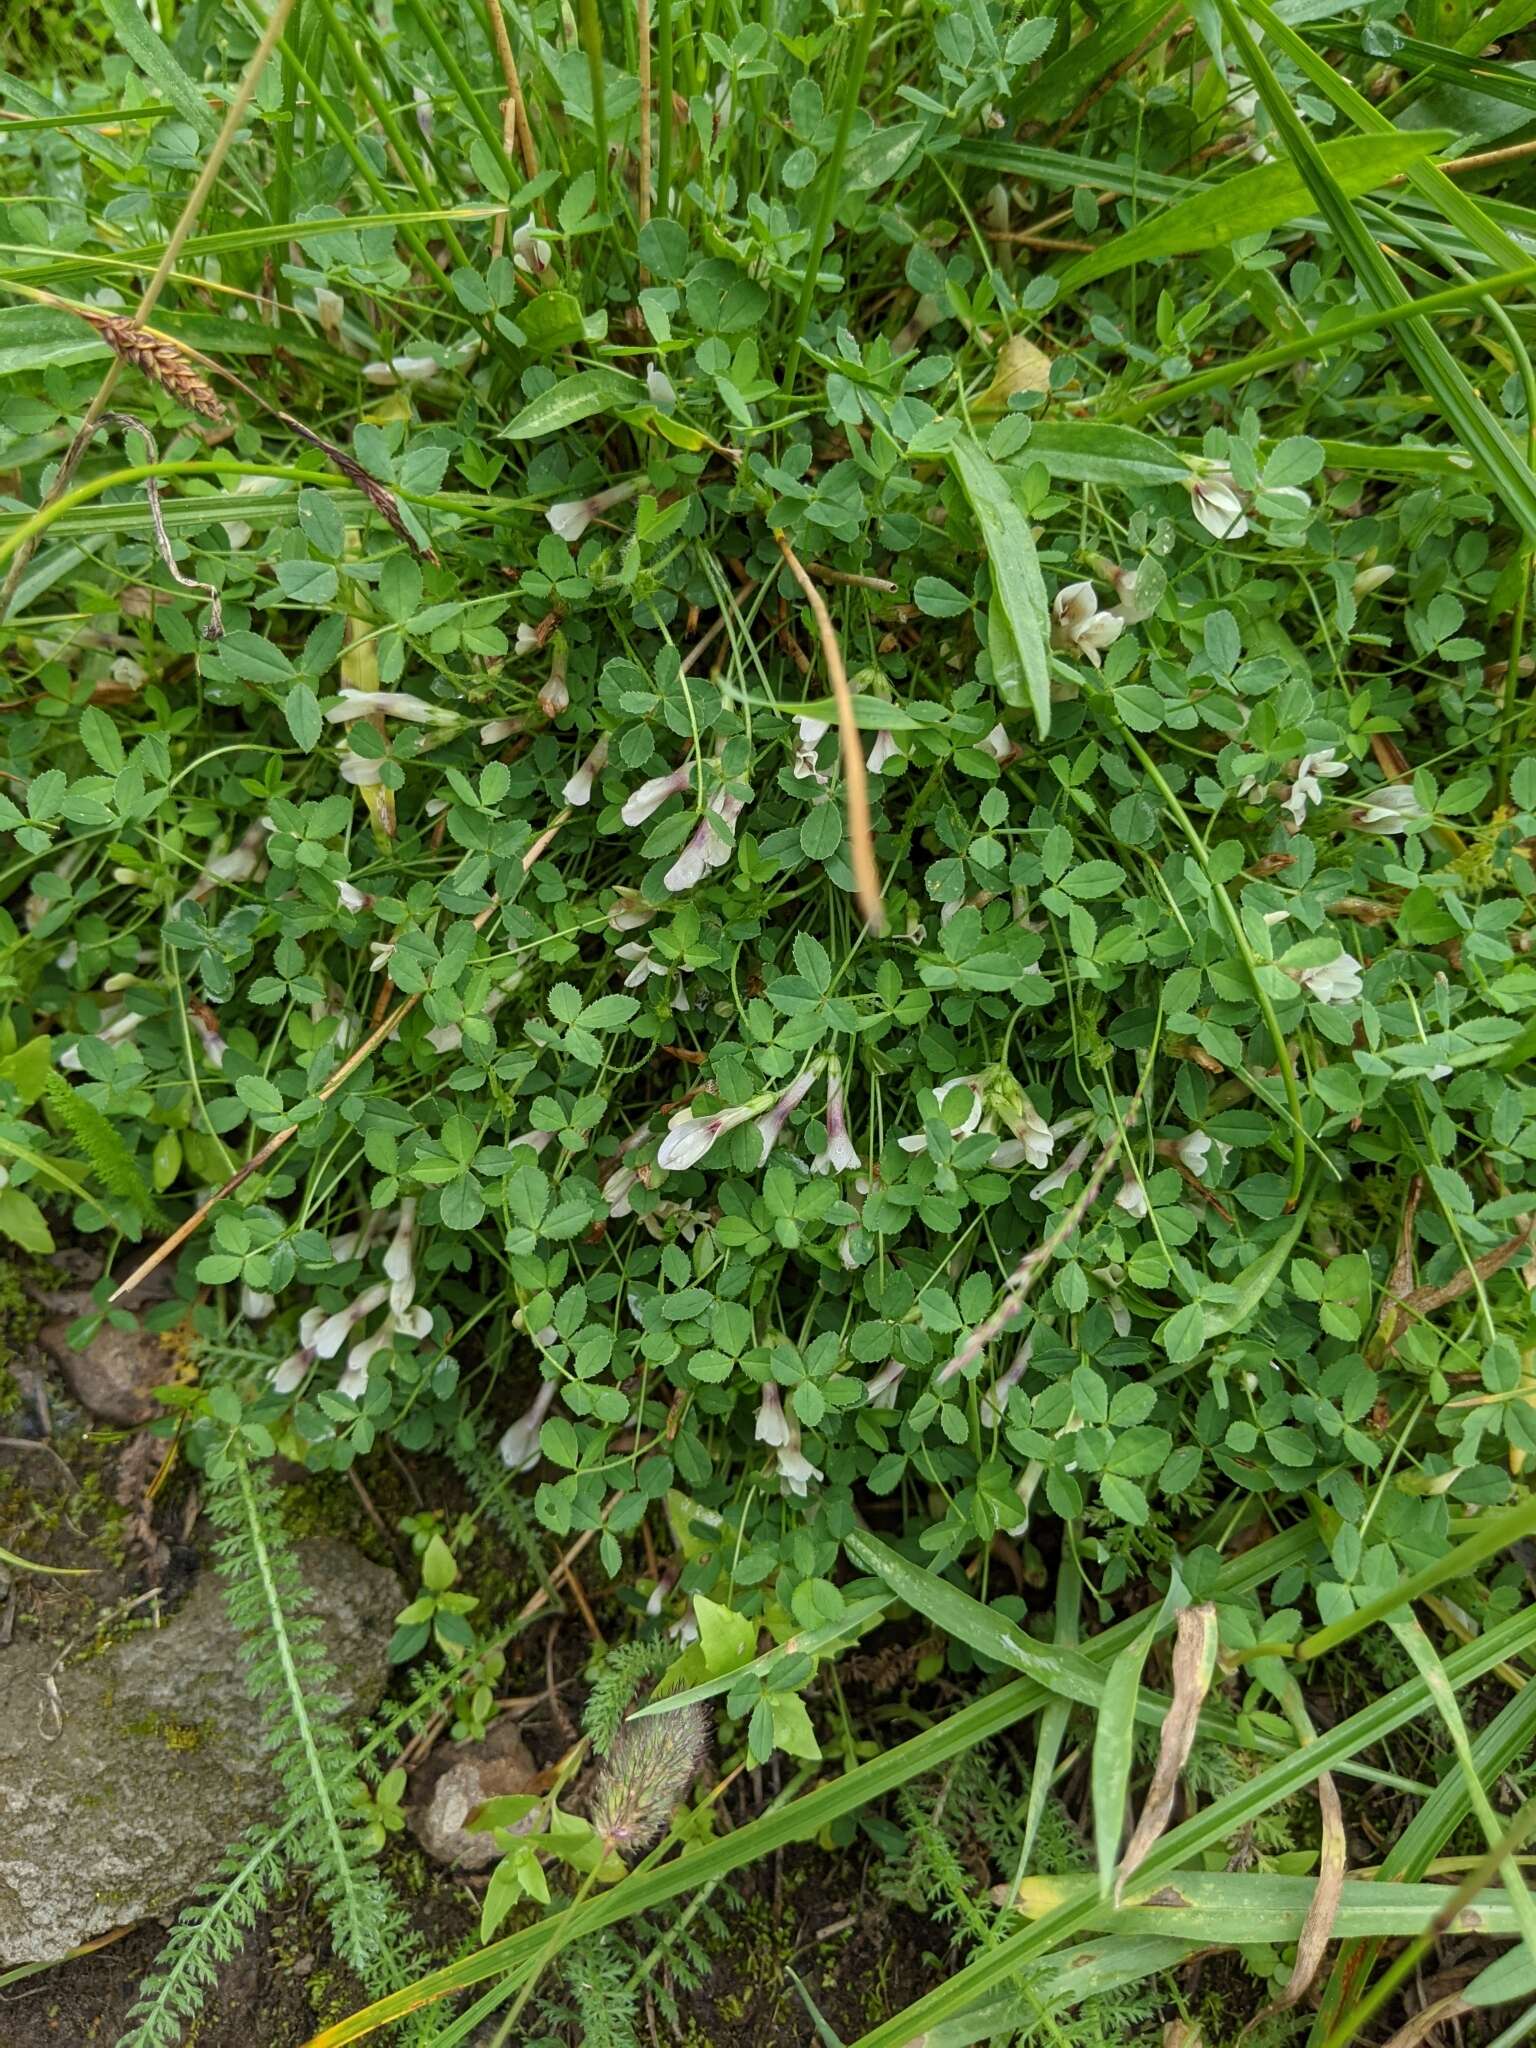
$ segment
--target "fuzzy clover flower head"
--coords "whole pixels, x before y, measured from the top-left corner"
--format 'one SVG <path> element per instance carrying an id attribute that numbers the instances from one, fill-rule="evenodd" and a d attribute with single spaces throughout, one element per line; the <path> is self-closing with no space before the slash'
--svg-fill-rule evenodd
<path id="1" fill-rule="evenodd" d="M 1349 763 L 1339 760 L 1333 746 L 1306 753 L 1299 761 L 1290 793 L 1282 805 L 1293 832 L 1301 829 L 1310 809 L 1321 804 L 1324 798 L 1323 782 L 1348 773 Z"/>
<path id="2" fill-rule="evenodd" d="M 1096 668 L 1100 667 L 1103 653 L 1117 640 L 1124 629 L 1125 620 L 1114 611 L 1100 608 L 1092 582 L 1082 581 L 1064 587 L 1058 592 L 1053 604 L 1052 642 L 1060 651 L 1080 655 Z"/>
<path id="3" fill-rule="evenodd" d="M 634 497 L 640 488 L 638 481 L 631 479 L 596 492 L 581 500 L 561 501 L 547 508 L 545 516 L 552 531 L 569 545 L 580 539 L 594 519 L 616 506 Z"/>
<path id="4" fill-rule="evenodd" d="M 1298 970 L 1294 977 L 1306 991 L 1316 999 L 1328 1004 L 1341 1005 L 1354 1001 L 1361 995 L 1363 963 L 1347 951 L 1343 951 L 1332 961 Z"/>
<path id="5" fill-rule="evenodd" d="M 690 1788 L 709 1751 L 710 1724 L 706 1708 L 699 1702 L 624 1723 L 605 1760 L 588 1812 L 593 1829 L 606 1849 L 628 1855 L 638 1853 L 662 1834 Z"/>
<path id="6" fill-rule="evenodd" d="M 1184 481 L 1191 498 L 1193 512 L 1200 524 L 1216 539 L 1238 539 L 1249 531 L 1249 522 L 1230 470 L 1214 465 L 1204 470 L 1190 475 Z"/>

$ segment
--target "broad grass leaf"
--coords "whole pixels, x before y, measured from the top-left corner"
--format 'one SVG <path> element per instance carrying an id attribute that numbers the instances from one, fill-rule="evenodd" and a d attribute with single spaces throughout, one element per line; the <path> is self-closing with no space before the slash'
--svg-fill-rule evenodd
<path id="1" fill-rule="evenodd" d="M 1050 726 L 1049 607 L 1029 523 L 1014 500 L 1003 474 L 970 435 L 960 434 L 946 451 L 980 530 L 992 568 L 992 595 L 989 606 L 994 664 L 998 669 L 1000 656 L 1008 674 L 998 673 L 998 687 L 1007 703 L 1027 701 L 1033 710 L 1040 735 L 1047 736 Z M 1007 638 L 999 645 L 1000 628 Z"/>
<path id="2" fill-rule="evenodd" d="M 502 432 L 502 439 L 529 440 L 559 432 L 599 413 L 644 402 L 644 387 L 638 380 L 611 369 L 584 371 L 562 380 L 527 403 Z"/>
<path id="3" fill-rule="evenodd" d="M 1217 182 L 1151 217 L 1078 259 L 1059 281 L 1062 295 L 1133 264 L 1225 246 L 1240 237 L 1267 232 L 1309 211 L 1313 197 L 1304 178 L 1292 162 L 1277 160 Z M 1352 198 L 1386 184 L 1416 162 L 1454 140 L 1450 130 L 1423 130 L 1416 133 L 1350 136 L 1320 145 L 1318 152 L 1343 193 Z"/>
<path id="4" fill-rule="evenodd" d="M 1112 1890 L 1133 1760 L 1136 1707 L 1143 1668 L 1156 1631 L 1149 1625 L 1110 1665 L 1094 1738 L 1091 1768 L 1093 1819 L 1098 1888 L 1101 1898 L 1107 1898 Z"/>

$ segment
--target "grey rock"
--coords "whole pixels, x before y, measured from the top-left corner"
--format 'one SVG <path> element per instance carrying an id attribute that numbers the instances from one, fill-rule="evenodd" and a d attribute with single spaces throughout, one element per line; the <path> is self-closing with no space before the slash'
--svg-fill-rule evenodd
<path id="1" fill-rule="evenodd" d="M 105 1322 L 82 1350 L 69 1343 L 69 1331 L 75 1321 L 95 1308 L 89 1292 L 80 1289 L 75 1295 L 51 1291 L 44 1304 L 58 1313 L 38 1332 L 40 1344 L 59 1368 L 75 1400 L 91 1414 L 123 1426 L 140 1426 L 160 1411 L 151 1390 L 173 1379 L 176 1359 L 157 1334 L 138 1328 L 123 1330 Z"/>
<path id="2" fill-rule="evenodd" d="M 137 1634 L 55 1671 L 56 1647 L 21 1641 L 0 1652 L 0 1968 L 25 1961 L 55 1962 L 95 1935 L 144 1918 L 168 1915 L 214 1871 L 224 1851 L 246 1827 L 275 1813 L 274 1780 L 264 1754 L 262 1714 L 244 1687 L 238 1637 L 229 1624 L 216 1575 L 206 1568 L 182 1608 L 161 1629 Z M 359 1715 L 377 1703 L 386 1683 L 388 1628 L 403 1599 L 397 1579 L 342 1542 L 320 1540 L 297 1546 L 346 1712 Z"/>
<path id="3" fill-rule="evenodd" d="M 465 1869 L 484 1869 L 501 1854 L 490 1832 L 470 1832 L 463 1825 L 475 1808 L 489 1799 L 530 1792 L 538 1769 L 511 1720 L 498 1721 L 482 1743 L 457 1745 L 433 1755 L 421 1773 L 408 1824 L 424 1851 L 438 1862 Z"/>

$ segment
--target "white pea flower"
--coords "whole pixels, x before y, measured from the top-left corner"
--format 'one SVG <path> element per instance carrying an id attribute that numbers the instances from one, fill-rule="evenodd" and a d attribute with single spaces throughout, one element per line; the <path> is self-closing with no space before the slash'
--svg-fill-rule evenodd
<path id="1" fill-rule="evenodd" d="M 581 500 L 559 502 L 546 509 L 545 517 L 553 532 L 568 544 L 574 544 L 585 532 L 592 520 L 611 508 L 636 496 L 640 487 L 639 481 L 632 479 L 599 491 Z"/>
<path id="2" fill-rule="evenodd" d="M 962 1076 L 939 1082 L 932 1090 L 937 1104 L 942 1104 L 949 1094 L 958 1089 L 970 1090 L 972 1100 L 961 1123 L 953 1130 L 952 1135 L 959 1139 L 975 1132 L 981 1124 L 983 1113 L 983 1100 L 980 1076 Z M 904 1136 L 898 1140 L 899 1148 L 911 1154 L 923 1151 L 927 1142 L 926 1133 Z"/>
<path id="3" fill-rule="evenodd" d="M 440 372 L 440 366 L 435 358 L 428 356 L 414 356 L 402 354 L 386 360 L 376 360 L 363 365 L 361 374 L 366 381 L 381 386 L 424 383 Z"/>
<path id="4" fill-rule="evenodd" d="M 564 802 L 574 807 L 583 807 L 590 803 L 596 777 L 602 773 L 608 759 L 609 743 L 607 734 L 600 734 L 596 742 L 578 769 L 563 786 L 562 797 Z"/>
<path id="5" fill-rule="evenodd" d="M 754 1431 L 755 1440 L 777 1449 L 787 1445 L 790 1439 L 790 1422 L 783 1409 L 781 1396 L 777 1384 L 770 1380 L 763 1385 Z"/>
<path id="6" fill-rule="evenodd" d="M 387 966 L 397 948 L 397 940 L 381 941 L 370 941 L 370 958 L 368 968 L 369 973 L 381 973 Z"/>
<path id="7" fill-rule="evenodd" d="M 1184 480 L 1191 497 L 1193 511 L 1200 524 L 1217 539 L 1233 539 L 1241 537 L 1249 531 L 1249 523 L 1230 471 L 1217 467 L 1200 474 L 1192 474 Z"/>
<path id="8" fill-rule="evenodd" d="M 193 900 L 202 900 L 221 883 L 236 882 L 252 878 L 261 864 L 272 821 L 268 819 L 261 819 L 251 826 L 236 845 L 228 850 L 207 860 L 200 876 L 189 893 Z"/>
<path id="9" fill-rule="evenodd" d="M 1089 1150 L 1090 1142 L 1088 1137 L 1083 1137 L 1069 1152 L 1055 1171 L 1032 1186 L 1029 1191 L 1033 1199 L 1040 1200 L 1050 1193 L 1060 1190 L 1083 1163 Z"/>
<path id="10" fill-rule="evenodd" d="M 326 337 L 334 344 L 340 344 L 342 324 L 347 304 L 342 296 L 326 286 L 317 286 L 314 292 L 315 314 Z"/>
<path id="11" fill-rule="evenodd" d="M 373 788 L 381 785 L 381 759 L 363 756 L 347 748 L 338 754 L 338 767 L 342 779 L 351 786 L 359 788 Z"/>
<path id="12" fill-rule="evenodd" d="M 603 1182 L 600 1191 L 613 1219 L 633 1214 L 630 1197 L 635 1186 L 644 1183 L 642 1169 L 625 1164 L 629 1155 L 648 1144 L 653 1134 L 648 1123 L 637 1128 L 620 1145 L 615 1166 Z"/>
<path id="13" fill-rule="evenodd" d="M 988 1165 L 999 1170 L 1005 1170 L 1025 1163 L 1038 1172 L 1049 1166 L 1057 1132 L 1041 1118 L 1031 1102 L 1025 1097 L 1012 1118 L 1013 1138 L 1001 1142 L 994 1150 Z"/>
<path id="14" fill-rule="evenodd" d="M 349 881 L 338 878 L 334 884 L 340 906 L 352 912 L 360 912 L 366 910 L 373 899 Z"/>
<path id="15" fill-rule="evenodd" d="M 411 693 L 394 691 L 370 691 L 343 687 L 325 709 L 326 720 L 332 724 L 350 722 L 377 714 L 412 723 L 427 725 L 455 725 L 459 723 L 459 714 L 445 707 L 434 705 Z"/>
<path id="16" fill-rule="evenodd" d="M 240 1297 L 240 1313 L 247 1321 L 255 1323 L 267 1319 L 272 1313 L 276 1305 L 275 1296 L 242 1282 Z"/>
<path id="17" fill-rule="evenodd" d="M 707 873 L 728 863 L 734 851 L 734 840 L 728 833 L 744 806 L 743 801 L 731 795 L 722 786 L 711 798 L 694 832 L 663 878 L 663 885 L 671 893 L 680 893 L 698 885 Z M 728 829 L 723 832 L 717 829 L 714 819 Z"/>
<path id="18" fill-rule="evenodd" d="M 1140 1181 L 1130 1174 L 1126 1174 L 1114 1198 L 1114 1206 L 1134 1220 L 1145 1218 L 1149 1212 L 1150 1206 L 1145 1190 Z"/>
<path id="19" fill-rule="evenodd" d="M 692 787 L 693 767 L 691 759 L 668 774 L 648 779 L 627 797 L 620 813 L 622 823 L 633 828 L 645 823 L 668 799 Z"/>
<path id="20" fill-rule="evenodd" d="M 832 728 L 827 722 L 807 717 L 798 717 L 795 721 L 797 736 L 791 767 L 791 774 L 795 780 L 813 779 L 823 787 L 829 786 L 830 776 L 816 766 L 816 753 L 821 741 Z"/>
<path id="21" fill-rule="evenodd" d="M 565 672 L 561 669 L 553 670 L 539 691 L 538 699 L 539 707 L 545 718 L 555 720 L 569 708 L 570 698 Z"/>
<path id="22" fill-rule="evenodd" d="M 669 412 L 676 406 L 677 394 L 674 385 L 665 372 L 653 362 L 647 362 L 645 380 L 648 399 L 660 410 Z"/>
<path id="23" fill-rule="evenodd" d="M 888 728 L 881 728 L 876 733 L 866 758 L 866 769 L 869 774 L 881 773 L 889 760 L 900 755 L 893 734 Z"/>
<path id="24" fill-rule="evenodd" d="M 1281 807 L 1292 821 L 1292 831 L 1300 829 L 1310 809 L 1321 804 L 1324 796 L 1322 781 L 1343 776 L 1348 772 L 1349 763 L 1339 760 L 1333 746 L 1304 754 L 1298 764 L 1290 794 Z"/>
<path id="25" fill-rule="evenodd" d="M 653 921 L 656 911 L 646 903 L 638 891 L 620 886 L 615 892 L 615 900 L 607 912 L 607 921 L 614 930 L 622 932 L 641 929 Z"/>
<path id="26" fill-rule="evenodd" d="M 1156 603 L 1148 604 L 1138 586 L 1139 572 L 1114 565 L 1104 565 L 1105 578 L 1114 586 L 1117 598 L 1115 611 L 1126 624 L 1133 625 L 1142 622 L 1153 615 Z M 1162 583 L 1160 575 L 1156 578 L 1160 596 Z"/>
<path id="27" fill-rule="evenodd" d="M 1022 749 L 1012 741 L 1003 725 L 999 722 L 983 738 L 975 743 L 977 750 L 988 755 L 1002 768 L 1020 755 Z"/>
<path id="28" fill-rule="evenodd" d="M 218 1029 L 213 1012 L 198 1004 L 188 1004 L 187 1014 L 209 1061 L 216 1071 L 222 1071 L 228 1050 L 227 1043 Z"/>
<path id="29" fill-rule="evenodd" d="M 758 1166 L 765 1165 L 791 1115 L 811 1090 L 822 1063 L 816 1060 L 787 1086 L 764 1114 L 757 1119 L 757 1129 L 763 1145 Z"/>
<path id="30" fill-rule="evenodd" d="M 827 1146 L 811 1162 L 810 1172 L 817 1174 L 857 1171 L 862 1163 L 847 1129 L 844 1089 L 840 1065 L 834 1057 L 828 1064 L 824 1121 L 827 1132 Z"/>
<path id="31" fill-rule="evenodd" d="M 514 230 L 511 240 L 514 267 L 530 274 L 539 274 L 548 267 L 552 256 L 551 244 L 536 235 L 534 217 L 530 214 L 519 227 Z"/>
<path id="32" fill-rule="evenodd" d="M 1116 641 L 1124 629 L 1125 620 L 1115 612 L 1099 608 L 1094 585 L 1087 580 L 1062 587 L 1054 599 L 1052 641 L 1060 650 L 1081 655 L 1096 668 L 1100 666 L 1103 652 Z"/>
<path id="33" fill-rule="evenodd" d="M 656 1165 L 662 1171 L 680 1171 L 692 1166 L 704 1158 L 718 1137 L 760 1116 L 773 1100 L 766 1093 L 752 1098 L 745 1103 L 696 1117 L 684 1109 L 670 1118 L 667 1132 L 658 1150 Z"/>
<path id="34" fill-rule="evenodd" d="M 389 1302 L 392 1314 L 403 1318 L 411 1309 L 415 1295 L 415 1227 L 417 1203 L 414 1197 L 402 1200 L 394 1236 L 383 1257 L 383 1271 L 390 1283 Z"/>
<path id="35" fill-rule="evenodd" d="M 485 748 L 499 745 L 523 731 L 524 721 L 516 717 L 503 717 L 483 723 L 478 730 L 478 743 Z"/>
<path id="36" fill-rule="evenodd" d="M 349 1340 L 355 1326 L 382 1305 L 389 1296 L 388 1281 L 373 1283 L 344 1308 L 323 1316 L 307 1336 L 301 1320 L 301 1336 L 319 1359 L 333 1358 Z"/>
<path id="37" fill-rule="evenodd" d="M 520 620 L 516 625 L 514 641 L 514 654 L 521 655 L 537 650 L 544 644 L 540 629 Z"/>
<path id="38" fill-rule="evenodd" d="M 791 1441 L 776 1451 L 775 1456 L 778 1473 L 788 1493 L 797 1498 L 806 1498 L 810 1481 L 823 1481 L 824 1473 L 807 1459 L 801 1450 L 799 1429 L 791 1423 Z"/>
<path id="39" fill-rule="evenodd" d="M 1175 1144 L 1176 1155 L 1185 1168 L 1197 1179 L 1204 1179 L 1213 1142 L 1208 1134 L 1197 1130 L 1189 1133 Z"/>
<path id="40" fill-rule="evenodd" d="M 514 1474 L 530 1470 L 538 1463 L 540 1456 L 539 1431 L 557 1392 L 558 1382 L 552 1379 L 543 1381 L 533 1402 L 526 1412 L 503 1433 L 498 1445 L 498 1453 L 503 1464 Z"/>
<path id="41" fill-rule="evenodd" d="M 1335 959 L 1322 965 L 1302 969 L 1294 976 L 1313 998 L 1330 1004 L 1340 1005 L 1356 1000 L 1362 993 L 1362 962 L 1345 950 Z"/>
<path id="42" fill-rule="evenodd" d="M 1399 573 L 1396 564 L 1373 564 L 1360 569 L 1352 581 L 1352 594 L 1358 598 L 1368 595 L 1380 588 Z"/>
<path id="43" fill-rule="evenodd" d="M 1427 814 L 1421 808 L 1410 783 L 1387 784 L 1372 792 L 1366 802 L 1351 813 L 1351 821 L 1356 827 L 1390 836 L 1405 833 L 1410 825 L 1424 822 Z"/>
<path id="44" fill-rule="evenodd" d="M 864 1405 L 874 1410 L 895 1410 L 901 1381 L 907 1369 L 904 1363 L 894 1358 L 889 1361 L 866 1384 Z"/>
<path id="45" fill-rule="evenodd" d="M 130 1040 L 144 1019 L 143 1014 L 127 1009 L 122 1009 L 90 1037 L 98 1044 L 110 1047 Z M 83 1071 L 78 1045 L 69 1047 L 59 1058 L 58 1064 L 62 1070 L 76 1072 Z"/>

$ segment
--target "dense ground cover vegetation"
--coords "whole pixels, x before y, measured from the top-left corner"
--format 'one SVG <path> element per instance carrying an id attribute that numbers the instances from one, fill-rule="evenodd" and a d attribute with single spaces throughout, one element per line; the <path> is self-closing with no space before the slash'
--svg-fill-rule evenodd
<path id="1" fill-rule="evenodd" d="M 271 1722 L 278 1811 L 174 1930 L 126 2041 L 174 2043 L 261 1903 L 302 1873 L 377 2008 L 326 2042 L 405 2016 L 401 2038 L 639 2040 L 646 1996 L 708 1970 L 712 1900 L 798 1840 L 926 1915 L 927 1984 L 834 2027 L 807 1989 L 787 2023 L 807 2039 L 1055 2042 L 1170 2024 L 1172 2040 L 1411 2038 L 1436 1998 L 1469 2040 L 1522 2039 L 1536 2019 L 1536 1915 L 1517 1861 L 1531 1730 L 1536 1148 L 1529 585 L 1536 516 L 1524 7 L 1124 2 L 1091 21 L 1078 6 L 552 5 L 106 0 L 15 27 L 0 96 L 0 562 L 5 588 L 0 1231 L 23 1260 L 84 1239 L 112 1287 L 153 1257 L 189 1361 L 157 1427 L 206 1500 Z M 389 1881 L 411 1730 L 485 1734 L 523 1597 L 563 1565 L 599 1606 L 586 1732 L 538 1792 L 506 1805 L 479 1947 L 429 1954 Z M 357 1745 L 314 1707 L 327 1681 L 284 1526 L 294 1488 L 389 1458 L 455 1467 L 471 1508 L 412 1518 L 422 1586 L 396 1630 L 397 1698 Z M 485 1530 L 511 1536 L 526 1584 L 486 1576 Z M 1462 1879 L 1480 1941 L 1434 1918 Z"/>

